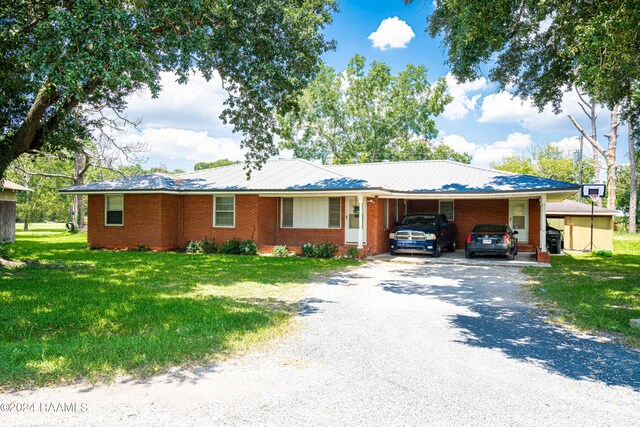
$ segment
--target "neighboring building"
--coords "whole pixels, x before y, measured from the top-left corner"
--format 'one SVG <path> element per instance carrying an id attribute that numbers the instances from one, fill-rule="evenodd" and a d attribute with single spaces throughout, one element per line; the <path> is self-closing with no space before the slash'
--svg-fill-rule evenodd
<path id="1" fill-rule="evenodd" d="M 545 236 L 546 201 L 560 201 L 576 193 L 580 186 L 553 180 L 481 168 L 449 161 L 386 162 L 354 165 L 322 166 L 303 160 L 279 160 L 268 162 L 248 179 L 242 164 L 175 175 L 157 174 L 133 177 L 61 189 L 64 194 L 88 194 L 88 241 L 93 246 L 111 248 L 132 248 L 140 244 L 161 251 L 183 246 L 191 239 L 209 238 L 220 242 L 233 238 L 254 240 L 263 251 L 275 245 L 286 245 L 295 250 L 307 242 L 333 241 L 343 251 L 352 246 L 360 247 L 368 254 L 384 253 L 389 250 L 388 232 L 406 213 L 425 212 L 443 212 L 458 228 L 458 247 L 463 247 L 468 232 L 478 223 L 506 223 L 517 231 L 521 250 L 545 249 Z"/>
<path id="2" fill-rule="evenodd" d="M 29 191 L 29 189 L 27 188 L 7 180 L 0 180 L 0 243 L 15 242 L 16 213 L 16 192 L 21 191 Z"/>
<path id="3" fill-rule="evenodd" d="M 584 250 L 590 248 L 591 236 L 591 204 L 583 203 L 571 200 L 565 200 L 560 202 L 551 202 L 547 204 L 547 214 L 549 225 L 562 231 L 564 235 L 564 250 Z M 607 250 L 613 250 L 614 216 L 620 213 L 618 211 L 606 209 L 598 206 L 594 206 L 594 217 L 593 236 L 594 250 L 602 249 Z"/>

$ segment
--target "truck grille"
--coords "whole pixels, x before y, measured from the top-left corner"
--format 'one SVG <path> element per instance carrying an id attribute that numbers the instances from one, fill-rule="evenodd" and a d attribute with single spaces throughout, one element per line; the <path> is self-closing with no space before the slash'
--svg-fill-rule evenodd
<path id="1" fill-rule="evenodd" d="M 412 231 L 398 231 L 400 232 L 396 232 L 396 239 L 399 240 L 405 240 L 422 241 L 426 240 L 425 235 L 426 234 L 422 232 Z"/>

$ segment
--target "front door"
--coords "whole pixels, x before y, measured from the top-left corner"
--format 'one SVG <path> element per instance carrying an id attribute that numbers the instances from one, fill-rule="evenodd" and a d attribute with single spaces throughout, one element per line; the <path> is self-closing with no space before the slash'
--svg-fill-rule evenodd
<path id="1" fill-rule="evenodd" d="M 529 214 L 529 204 L 528 200 L 510 200 L 509 218 L 509 224 L 513 231 L 518 231 L 516 237 L 518 241 L 524 243 L 528 242 Z"/>
<path id="2" fill-rule="evenodd" d="M 346 197 L 346 215 L 345 238 L 346 243 L 358 243 L 358 230 L 360 226 L 359 219 L 359 213 L 360 207 L 358 203 L 358 196 L 354 197 Z M 363 212 L 363 220 L 364 224 L 363 235 L 363 243 L 366 243 L 366 208 Z"/>

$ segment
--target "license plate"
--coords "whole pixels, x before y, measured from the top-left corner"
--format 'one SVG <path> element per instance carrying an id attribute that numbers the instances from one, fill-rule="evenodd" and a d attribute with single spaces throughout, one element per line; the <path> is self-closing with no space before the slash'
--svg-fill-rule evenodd
<path id="1" fill-rule="evenodd" d="M 492 240 L 488 239 L 483 239 L 482 242 L 484 244 L 491 244 L 492 242 Z"/>

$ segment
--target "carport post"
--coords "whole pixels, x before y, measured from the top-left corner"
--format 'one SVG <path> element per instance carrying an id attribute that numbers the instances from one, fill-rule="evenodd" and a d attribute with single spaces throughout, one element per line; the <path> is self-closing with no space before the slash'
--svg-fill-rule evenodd
<path id="1" fill-rule="evenodd" d="M 547 251 L 546 238 L 546 193 L 540 197 L 540 245 L 542 253 Z"/>
<path id="2" fill-rule="evenodd" d="M 367 208 L 364 204 L 364 199 L 363 195 L 358 195 L 359 215 L 358 241 L 358 245 L 357 248 L 362 250 L 363 246 L 363 210 Z"/>

